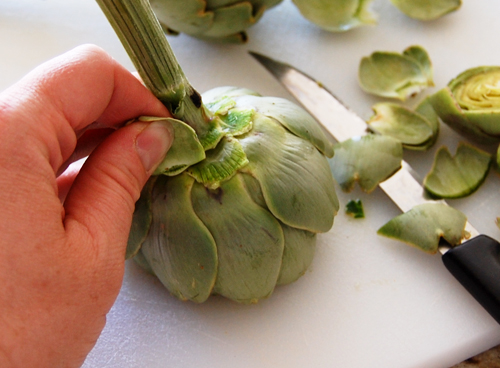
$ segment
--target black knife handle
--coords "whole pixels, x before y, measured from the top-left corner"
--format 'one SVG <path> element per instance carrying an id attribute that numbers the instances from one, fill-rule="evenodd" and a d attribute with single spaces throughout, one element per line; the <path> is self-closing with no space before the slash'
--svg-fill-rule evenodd
<path id="1" fill-rule="evenodd" d="M 493 239 L 485 235 L 479 235 L 464 243 L 447 251 L 442 257 L 444 264 L 449 271 L 486 310 L 500 325 L 500 243 Z"/>

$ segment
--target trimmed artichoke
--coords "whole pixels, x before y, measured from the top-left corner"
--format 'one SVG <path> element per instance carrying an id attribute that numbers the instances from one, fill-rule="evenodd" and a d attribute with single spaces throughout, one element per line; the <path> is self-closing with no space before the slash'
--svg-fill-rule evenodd
<path id="1" fill-rule="evenodd" d="M 323 29 L 334 32 L 339 32 L 346 31 L 359 26 L 374 24 L 377 22 L 375 15 L 368 9 L 372 0 L 292 0 L 304 17 L 318 26 Z"/>
<path id="2" fill-rule="evenodd" d="M 283 0 L 167 0 L 150 0 L 151 5 L 163 28 L 167 33 L 172 34 L 184 33 L 201 39 L 217 41 L 241 43 L 247 41 L 247 36 L 245 30 L 257 22 L 262 16 L 266 10 L 280 3 Z"/>
<path id="3" fill-rule="evenodd" d="M 334 155 L 332 146 L 315 120 L 303 109 L 284 99 L 261 96 L 250 90 L 232 87 L 215 88 L 200 96 L 188 83 L 148 5 L 147 0 L 98 0 L 119 35 L 126 39 L 125 45 L 147 85 L 170 110 L 175 118 L 146 118 L 150 120 L 167 120 L 173 125 L 175 136 L 173 145 L 156 172 L 146 185 L 136 206 L 127 249 L 127 258 L 134 257 L 141 266 L 155 274 L 170 292 L 181 299 L 203 302 L 212 294 L 218 294 L 239 302 L 250 303 L 269 296 L 277 284 L 290 283 L 303 275 L 313 258 L 317 233 L 329 231 L 339 206 L 327 157 Z M 129 39 L 127 24 L 136 24 L 136 19 L 141 19 L 146 29 L 134 28 Z M 142 53 L 140 59 L 134 56 L 139 49 Z"/>
<path id="4" fill-rule="evenodd" d="M 481 143 L 492 143 L 500 141 L 500 66 L 482 66 L 466 70 L 450 81 L 448 85 L 430 97 L 430 101 L 435 111 L 444 122 L 459 133 Z"/>

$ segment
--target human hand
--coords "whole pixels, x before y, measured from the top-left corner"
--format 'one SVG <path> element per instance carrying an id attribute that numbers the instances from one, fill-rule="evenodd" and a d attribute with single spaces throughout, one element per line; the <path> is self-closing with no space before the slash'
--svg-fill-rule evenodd
<path id="1" fill-rule="evenodd" d="M 81 365 L 104 327 L 106 315 L 117 297 L 123 277 L 125 250 L 135 203 L 145 182 L 170 148 L 173 129 L 164 123 L 135 123 L 122 127 L 123 123 L 140 115 L 169 116 L 169 112 L 132 74 L 97 47 L 84 45 L 39 67 L 14 86 L 0 94 L 0 204 L 0 349 L 0 367 L 76 367 Z M 92 152 L 78 174 L 57 176 L 69 163 Z M 104 129 L 88 130 L 97 126 Z"/>

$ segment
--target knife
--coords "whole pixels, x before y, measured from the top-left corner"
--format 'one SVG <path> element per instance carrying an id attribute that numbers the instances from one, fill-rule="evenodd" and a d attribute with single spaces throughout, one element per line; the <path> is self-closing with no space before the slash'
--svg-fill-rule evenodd
<path id="1" fill-rule="evenodd" d="M 465 230 L 471 235 L 457 246 L 452 248 L 444 244 L 439 248 L 442 255 L 442 261 L 447 269 L 500 325 L 500 243 L 490 237 L 480 234 L 468 221 Z M 341 142 L 355 136 L 360 136 L 368 133 L 368 124 L 348 108 L 318 81 L 293 67 L 263 55 L 250 51 L 249 53 L 269 71 L 302 105 L 336 141 Z M 403 212 L 407 212 L 416 205 L 428 202 L 436 202 L 426 197 L 424 189 L 415 177 L 409 164 L 403 161 L 400 169 L 389 178 L 378 185 Z"/>

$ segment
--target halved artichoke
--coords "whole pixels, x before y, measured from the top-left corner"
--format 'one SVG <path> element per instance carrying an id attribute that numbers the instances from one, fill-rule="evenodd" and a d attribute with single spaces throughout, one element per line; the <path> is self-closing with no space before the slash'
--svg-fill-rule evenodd
<path id="1" fill-rule="evenodd" d="M 172 34 L 184 33 L 201 39 L 239 43 L 244 42 L 248 39 L 245 30 L 257 22 L 262 16 L 266 10 L 280 3 L 283 0 L 168 0 L 150 0 L 151 5 L 164 29 L 167 33 Z"/>
<path id="2" fill-rule="evenodd" d="M 321 28 L 328 31 L 337 32 L 346 31 L 359 26 L 366 25 L 375 24 L 377 20 L 375 15 L 369 8 L 372 0 L 331 0 L 327 1 L 323 0 L 293 0 L 294 3 L 305 18 L 314 23 Z"/>
<path id="3" fill-rule="evenodd" d="M 304 273 L 312 260 L 317 233 L 329 231 L 339 206 L 327 157 L 334 155 L 332 145 L 316 122 L 306 111 L 285 99 L 265 97 L 247 89 L 228 87 L 215 88 L 200 96 L 187 81 L 146 0 L 98 0 L 130 54 L 146 84 L 171 111 L 175 118 L 147 118 L 147 120 L 168 120 L 174 128 L 175 135 L 173 145 L 154 176 L 147 183 L 136 206 L 127 248 L 127 258 L 134 257 L 141 266 L 155 274 L 170 292 L 183 300 L 203 302 L 212 294 L 218 294 L 239 302 L 250 303 L 269 296 L 277 285 L 294 281 Z"/>
<path id="4" fill-rule="evenodd" d="M 435 111 L 444 122 L 459 133 L 481 143 L 491 143 L 500 141 L 500 66 L 481 66 L 466 70 L 449 82 L 447 86 L 431 96 L 430 101 Z"/>

